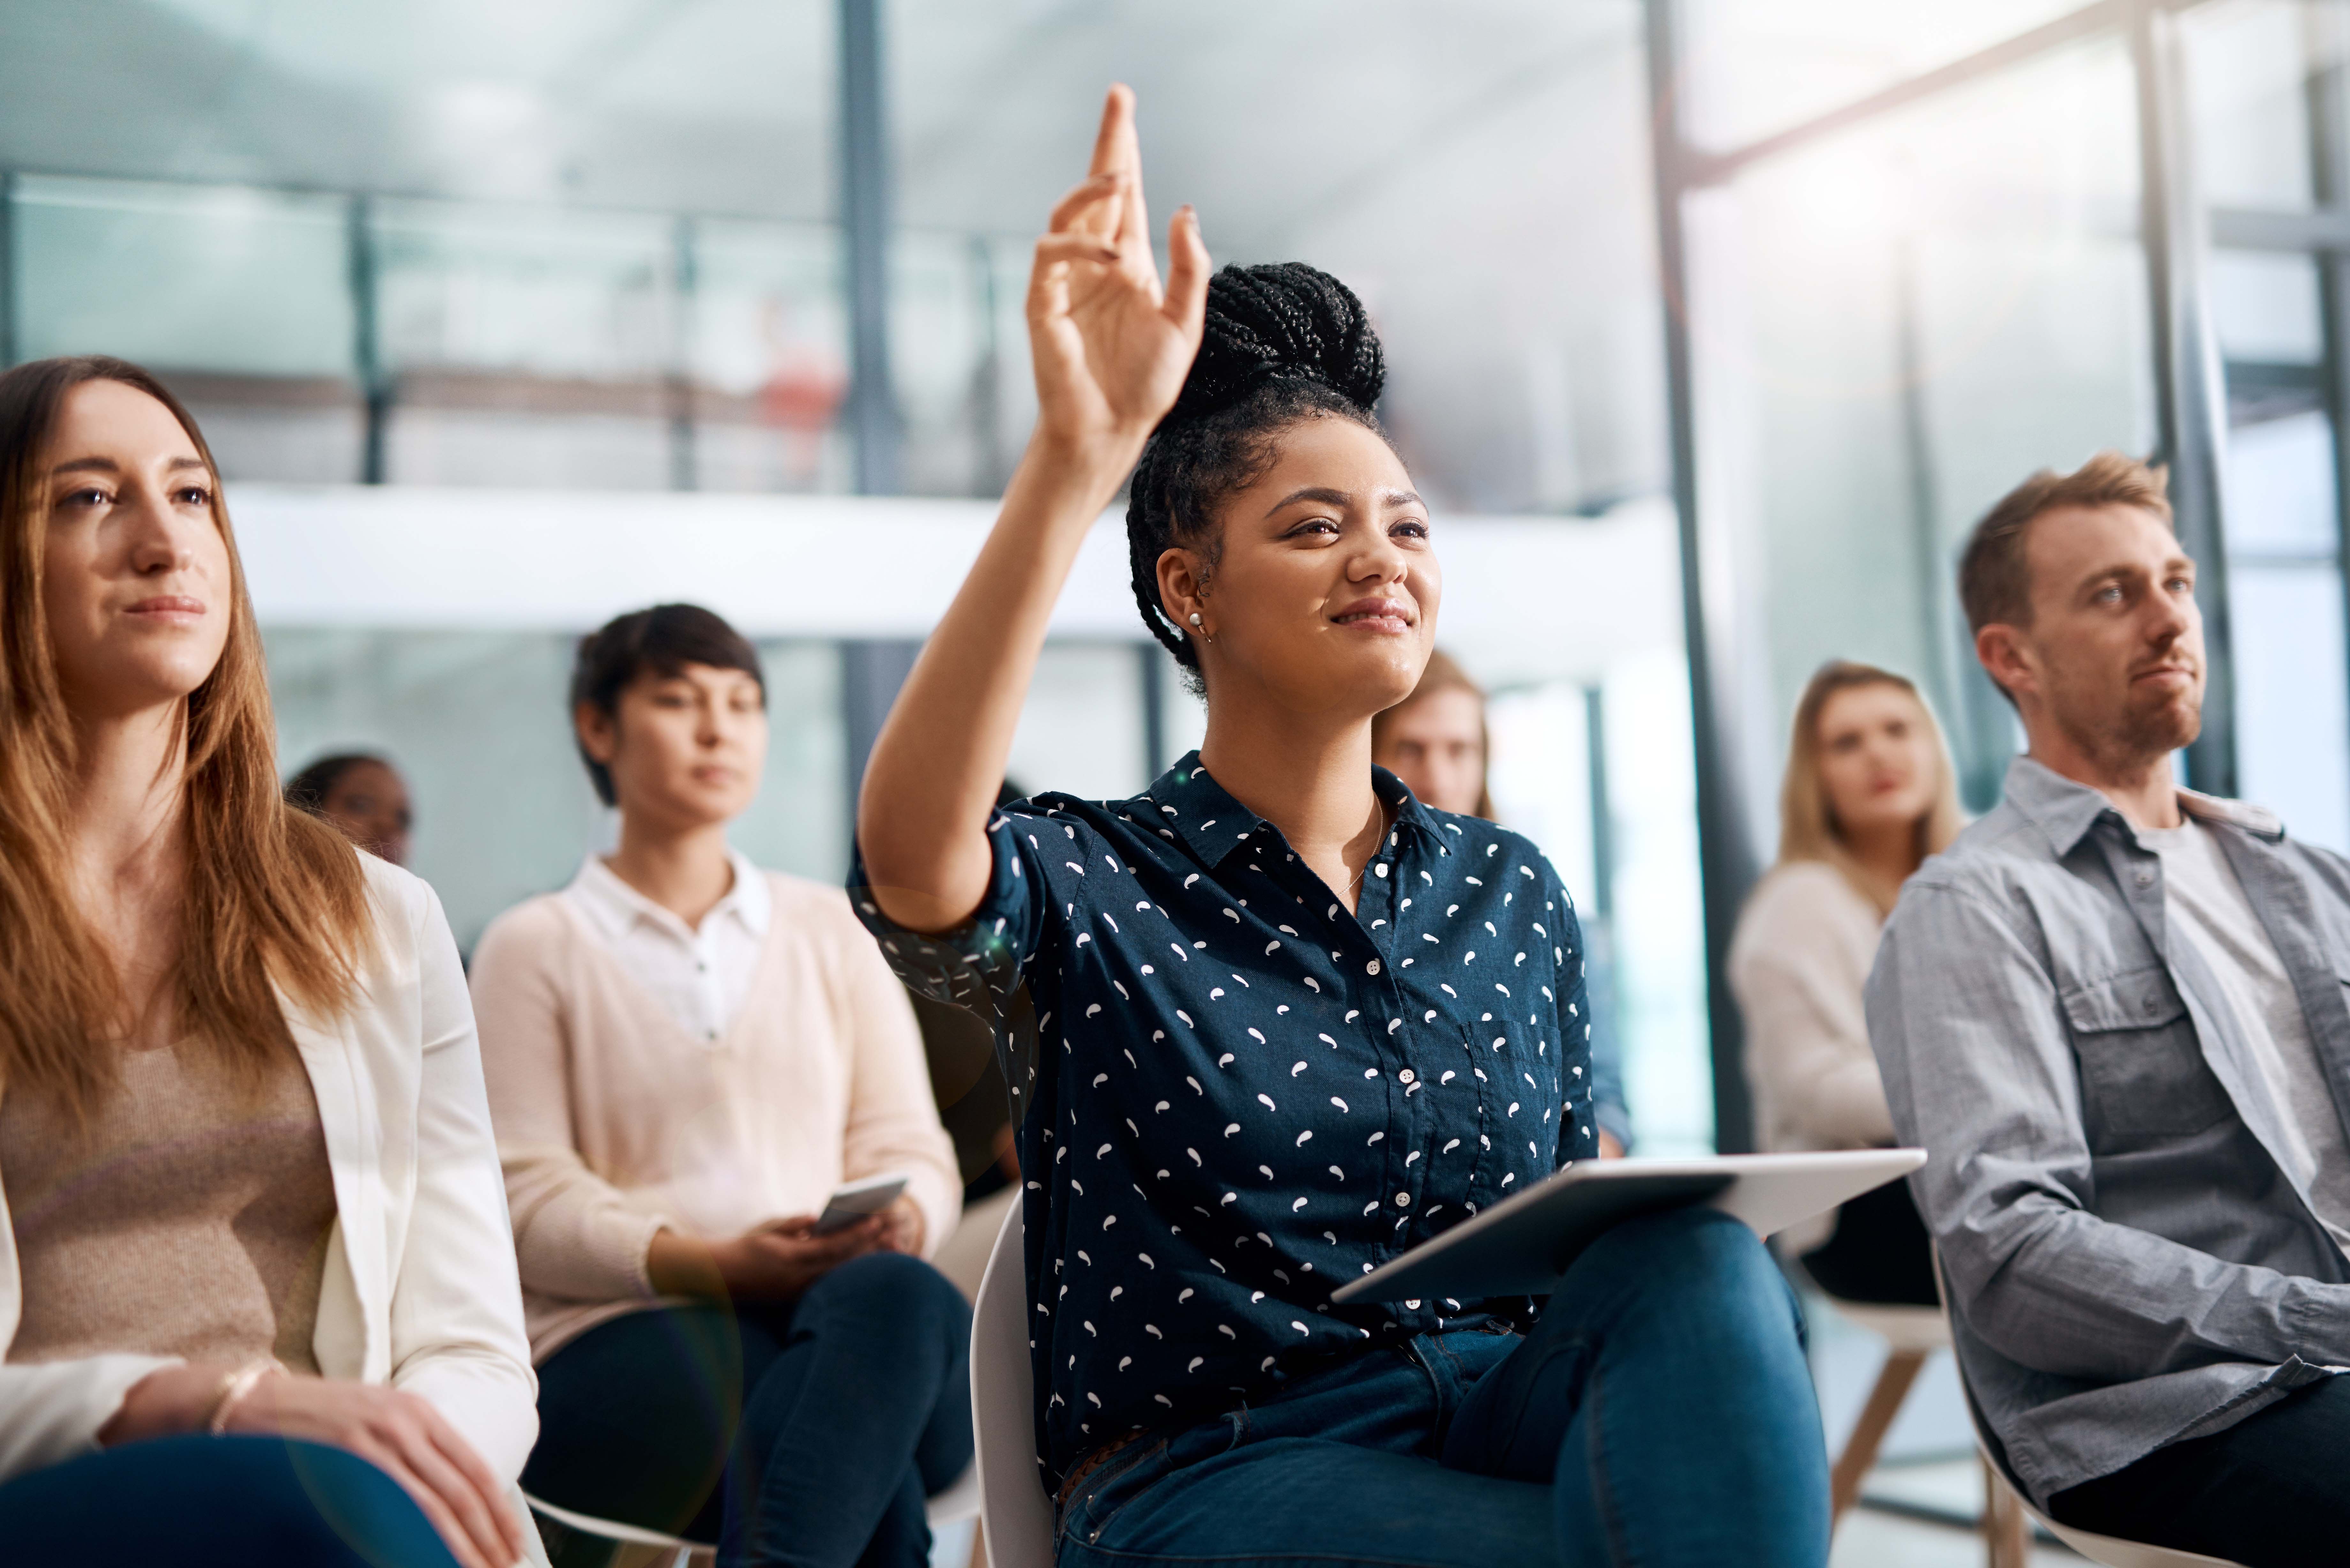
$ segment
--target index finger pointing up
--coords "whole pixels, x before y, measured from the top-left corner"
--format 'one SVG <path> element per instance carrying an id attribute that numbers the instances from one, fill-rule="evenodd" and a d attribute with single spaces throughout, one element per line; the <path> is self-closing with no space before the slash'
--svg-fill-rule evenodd
<path id="1" fill-rule="evenodd" d="M 1125 84 L 1117 83 L 1108 89 L 1089 169 L 1089 175 L 1120 172 L 1139 176 L 1139 159 L 1133 118 L 1134 93 Z"/>

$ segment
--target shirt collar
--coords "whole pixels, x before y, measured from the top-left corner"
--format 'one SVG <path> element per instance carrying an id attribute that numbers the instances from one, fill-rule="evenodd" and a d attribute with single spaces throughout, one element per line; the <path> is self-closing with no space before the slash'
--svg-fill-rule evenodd
<path id="1" fill-rule="evenodd" d="M 1155 782 L 1137 803 L 1156 815 L 1156 826 L 1171 832 L 1203 865 L 1216 867 L 1235 848 L 1263 831 L 1277 837 L 1279 832 L 1228 793 L 1201 764 L 1198 752 L 1193 750 Z M 1440 853 L 1450 853 L 1450 846 L 1435 817 L 1392 773 L 1374 765 L 1372 772 L 1373 789 L 1393 814 L 1393 831 L 1416 833 Z"/>
<path id="2" fill-rule="evenodd" d="M 590 853 L 567 889 L 608 939 L 618 939 L 639 922 L 649 923 L 691 940 L 696 932 L 673 912 L 653 902 L 617 876 L 598 855 Z M 773 899 L 764 874 L 742 853 L 730 847 L 727 857 L 733 871 L 733 885 L 703 919 L 702 930 L 718 919 L 735 919 L 754 938 L 764 939 L 773 920 Z"/>
<path id="3" fill-rule="evenodd" d="M 2005 799 L 2046 835 L 2059 859 L 2070 854 L 2096 821 L 2107 813 L 2127 825 L 2109 798 L 2099 791 L 2058 774 L 2030 756 L 2017 756 L 2010 764 L 2004 785 Z M 2276 815 L 2263 807 L 2181 788 L 2177 792 L 2183 813 L 2196 819 L 2227 824 L 2272 840 L 2282 836 L 2282 827 Z"/>

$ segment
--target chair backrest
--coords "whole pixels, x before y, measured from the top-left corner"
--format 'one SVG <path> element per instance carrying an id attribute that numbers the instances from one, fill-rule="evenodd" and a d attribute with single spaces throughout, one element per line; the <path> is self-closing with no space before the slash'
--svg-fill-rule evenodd
<path id="1" fill-rule="evenodd" d="M 1043 1489 L 1036 1462 L 1030 1336 L 1031 1310 L 1025 1284 L 1023 1203 L 1013 1203 L 990 1256 L 975 1302 L 970 1360 L 976 1460 L 981 1494 L 983 1537 L 991 1568 L 1053 1568 L 1055 1509 Z"/>

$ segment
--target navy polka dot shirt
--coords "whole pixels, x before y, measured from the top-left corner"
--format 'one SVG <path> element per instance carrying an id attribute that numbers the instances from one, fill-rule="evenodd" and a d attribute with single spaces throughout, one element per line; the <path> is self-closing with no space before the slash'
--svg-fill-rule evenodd
<path id="1" fill-rule="evenodd" d="M 1374 779 L 1394 823 L 1350 913 L 1272 826 L 1243 807 L 1201 768 L 1195 752 L 1133 800 L 1097 804 L 1049 794 L 1001 811 L 991 824 L 993 885 L 970 927 L 932 938 L 892 926 L 852 871 L 851 897 L 899 975 L 920 992 L 973 1010 L 993 1026 L 1019 1127 L 1041 1459 L 1048 1490 L 1090 1450 L 1135 1430 L 1205 1419 L 1373 1345 L 1524 1313 L 1523 1304 L 1427 1300 L 1332 1305 L 1331 1291 L 1574 1158 L 1596 1155 L 1583 960 L 1573 904 L 1548 862 L 1524 838 L 1482 820 L 1429 811 L 1384 769 Z"/>

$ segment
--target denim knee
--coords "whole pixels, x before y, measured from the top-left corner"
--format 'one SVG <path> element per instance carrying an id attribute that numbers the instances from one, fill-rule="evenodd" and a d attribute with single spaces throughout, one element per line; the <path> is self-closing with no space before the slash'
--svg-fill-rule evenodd
<path id="1" fill-rule="evenodd" d="M 1598 1238 L 1579 1262 L 1605 1269 L 1610 1281 L 1639 1293 L 1721 1303 L 1765 1303 L 1788 1312 L 1801 1332 L 1802 1324 L 1793 1294 L 1763 1244 L 1745 1223 L 1718 1210 L 1694 1205 L 1624 1221 Z"/>
<path id="2" fill-rule="evenodd" d="M 855 1258 L 830 1271 L 809 1288 L 800 1303 L 799 1316 L 813 1313 L 898 1326 L 907 1332 L 932 1331 L 961 1340 L 967 1338 L 970 1324 L 969 1308 L 958 1290 L 935 1269 L 920 1259 L 895 1252 L 879 1251 Z"/>

